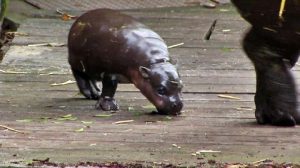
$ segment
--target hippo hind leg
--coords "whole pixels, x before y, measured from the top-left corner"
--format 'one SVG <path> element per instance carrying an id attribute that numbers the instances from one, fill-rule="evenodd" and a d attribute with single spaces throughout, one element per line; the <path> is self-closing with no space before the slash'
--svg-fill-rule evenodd
<path id="1" fill-rule="evenodd" d="M 295 83 L 292 75 L 290 72 L 290 67 L 294 65 L 298 57 L 298 49 L 293 49 L 288 46 L 283 46 L 274 44 L 274 41 L 270 42 L 271 40 L 263 37 L 252 28 L 245 37 L 243 45 L 246 53 L 253 63 L 255 67 L 257 79 L 257 85 L 255 97 L 256 110 L 255 114 L 258 124 L 268 124 L 284 126 L 293 126 L 297 123 L 300 124 L 300 115 L 298 110 L 297 112 L 297 95 Z M 284 59 L 288 59 L 290 65 L 288 66 Z"/>
<path id="2" fill-rule="evenodd" d="M 104 74 L 102 81 L 102 92 L 96 106 L 97 109 L 101 109 L 105 111 L 115 111 L 119 110 L 119 107 L 114 98 L 115 93 L 117 88 L 118 82 L 116 78 L 112 75 L 105 73 Z"/>
<path id="3" fill-rule="evenodd" d="M 88 76 L 88 75 L 83 72 L 80 72 L 72 69 L 73 74 L 75 79 L 77 83 L 77 85 L 81 93 L 88 99 L 98 100 L 100 97 L 100 90 L 97 85 L 97 81 L 93 80 L 91 80 Z"/>

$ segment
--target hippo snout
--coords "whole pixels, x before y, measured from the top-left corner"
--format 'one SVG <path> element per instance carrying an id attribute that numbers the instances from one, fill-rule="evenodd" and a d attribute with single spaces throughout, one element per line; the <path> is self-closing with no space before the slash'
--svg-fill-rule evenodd
<path id="1" fill-rule="evenodd" d="M 171 109 L 172 107 L 173 111 L 179 111 L 180 113 L 181 108 L 182 110 L 183 104 L 182 102 L 174 102 L 171 104 Z"/>
<path id="2" fill-rule="evenodd" d="M 183 107 L 183 103 L 180 99 L 179 101 L 171 102 L 170 102 L 169 106 L 166 106 L 162 108 L 157 108 L 157 109 L 160 114 L 167 115 L 180 115 L 181 113 L 181 111 Z"/>

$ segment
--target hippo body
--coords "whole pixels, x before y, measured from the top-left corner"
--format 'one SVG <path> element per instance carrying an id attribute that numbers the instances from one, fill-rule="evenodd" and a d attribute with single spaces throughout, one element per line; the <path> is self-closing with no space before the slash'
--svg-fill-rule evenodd
<path id="1" fill-rule="evenodd" d="M 249 22 L 257 31 L 261 31 L 265 36 L 271 38 L 279 43 L 285 43 L 287 46 L 292 44 L 300 48 L 300 23 L 298 18 L 300 17 L 300 0 L 286 0 L 286 2 L 282 16 L 282 18 L 279 17 L 279 13 L 281 2 L 281 0 L 270 0 L 266 1 L 254 0 L 231 0 L 237 8 L 243 18 Z"/>
<path id="2" fill-rule="evenodd" d="M 98 99 L 97 108 L 104 110 L 118 110 L 119 107 L 114 99 L 114 96 L 118 83 L 133 83 L 149 101 L 153 103 L 159 112 L 166 114 L 179 114 L 183 106 L 181 96 L 182 83 L 174 65 L 170 63 L 170 60 L 167 46 L 160 36 L 146 26 L 129 16 L 113 10 L 107 9 L 97 9 L 88 12 L 79 17 L 71 27 L 68 39 L 69 62 L 78 86 L 82 94 L 89 99 Z M 97 82 L 102 81 L 102 90 L 101 94 Z"/>
<path id="3" fill-rule="evenodd" d="M 300 14 L 300 0 L 287 0 L 285 4 L 280 0 L 270 0 L 266 1 L 256 0 L 231 0 L 232 2 L 237 8 L 242 17 L 249 22 L 252 26 L 243 39 L 243 47 L 247 55 L 253 63 L 256 71 L 257 83 L 257 87 L 255 97 L 256 110 L 255 114 L 258 124 L 268 124 L 284 126 L 293 126 L 300 123 L 300 113 L 298 109 L 296 85 L 290 70 L 296 63 L 299 57 L 300 45 L 300 24 L 299 20 Z M 284 9 L 280 15 L 280 8 Z"/>

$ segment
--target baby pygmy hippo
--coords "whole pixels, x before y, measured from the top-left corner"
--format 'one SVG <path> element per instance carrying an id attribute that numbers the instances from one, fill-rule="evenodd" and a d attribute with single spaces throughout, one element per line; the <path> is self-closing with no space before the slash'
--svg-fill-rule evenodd
<path id="1" fill-rule="evenodd" d="M 97 99 L 96 108 L 104 110 L 118 110 L 119 108 L 114 98 L 118 83 L 133 83 L 150 102 L 154 104 L 159 113 L 165 114 L 178 115 L 183 107 L 182 98 L 181 99 L 182 82 L 175 66 L 171 64 L 167 46 L 162 38 L 152 30 L 132 17 L 111 9 L 97 9 L 88 12 L 79 17 L 71 27 L 68 38 L 68 42 L 69 62 L 74 76 L 80 91 L 87 99 Z M 102 80 L 102 91 L 97 83 Z"/>

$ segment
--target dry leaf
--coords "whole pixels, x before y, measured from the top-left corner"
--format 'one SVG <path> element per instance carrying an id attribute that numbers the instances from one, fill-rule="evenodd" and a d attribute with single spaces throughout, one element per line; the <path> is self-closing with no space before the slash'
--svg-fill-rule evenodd
<path id="1" fill-rule="evenodd" d="M 80 129 L 75 130 L 75 132 L 84 132 L 84 128 L 80 128 Z"/>
<path id="2" fill-rule="evenodd" d="M 72 114 L 68 114 L 66 115 L 60 117 L 62 118 L 68 118 L 72 117 Z"/>
<path id="3" fill-rule="evenodd" d="M 173 147 L 177 147 L 175 148 L 181 149 L 181 147 L 176 144 L 172 144 Z"/>
<path id="4" fill-rule="evenodd" d="M 46 43 L 32 44 L 26 45 L 29 47 L 38 47 L 42 46 L 57 47 L 61 47 L 67 45 L 64 43 L 56 43 L 52 42 L 54 43 Z"/>
<path id="5" fill-rule="evenodd" d="M 228 29 L 225 29 L 221 31 L 225 33 L 227 32 L 230 32 L 232 30 Z"/>
<path id="6" fill-rule="evenodd" d="M 230 10 L 226 9 L 220 9 L 220 12 L 228 12 Z"/>
<path id="7" fill-rule="evenodd" d="M 29 34 L 20 32 L 6 32 L 6 34 L 12 34 L 16 36 L 29 36 Z"/>
<path id="8" fill-rule="evenodd" d="M 93 115 L 93 117 L 100 117 L 104 118 L 107 117 L 111 117 L 113 115 L 111 114 L 95 114 L 97 115 Z"/>
<path id="9" fill-rule="evenodd" d="M 226 165 L 226 168 L 245 168 L 249 165 L 241 164 L 238 164 L 234 165 Z"/>
<path id="10" fill-rule="evenodd" d="M 74 16 L 62 11 L 59 9 L 57 9 L 56 12 L 60 14 L 61 14 L 61 19 L 65 21 L 69 21 L 70 20 L 78 18 L 76 17 L 78 16 Z"/>
<path id="11" fill-rule="evenodd" d="M 255 110 L 253 108 L 249 107 L 238 107 L 240 108 L 236 108 L 236 110 L 243 110 L 250 111 Z"/>
<path id="12" fill-rule="evenodd" d="M 42 73 L 38 74 L 42 76 L 43 75 L 67 75 L 68 73 L 54 72 L 50 72 L 48 73 Z"/>
<path id="13" fill-rule="evenodd" d="M 202 5 L 203 7 L 208 8 L 216 8 L 216 4 L 211 2 L 204 2 Z"/>
<path id="14" fill-rule="evenodd" d="M 199 150 L 195 153 L 197 154 L 206 153 L 220 153 L 221 151 L 207 150 Z"/>
<path id="15" fill-rule="evenodd" d="M 93 124 L 93 122 L 91 121 L 81 121 L 82 124 L 87 125 Z"/>
<path id="16" fill-rule="evenodd" d="M 7 71 L 3 70 L 0 70 L 1 73 L 8 74 L 28 74 L 28 72 L 21 72 L 6 70 Z"/>
<path id="17" fill-rule="evenodd" d="M 59 86 L 71 84 L 76 83 L 76 81 L 68 80 L 68 81 L 61 83 L 54 83 L 50 85 L 52 86 Z"/>
<path id="18" fill-rule="evenodd" d="M 217 96 L 221 98 L 231 99 L 240 100 L 241 98 L 233 96 L 220 94 L 220 95 Z"/>
<path id="19" fill-rule="evenodd" d="M 180 43 L 176 44 L 173 45 L 169 46 L 168 45 L 168 49 L 170 49 L 184 45 L 184 43 Z"/>
<path id="20" fill-rule="evenodd" d="M 64 21 L 68 21 L 73 19 L 71 15 L 65 13 L 61 15 L 61 19 Z"/>
<path id="21" fill-rule="evenodd" d="M 25 123 L 32 122 L 32 119 L 23 119 L 21 120 L 17 120 L 15 121 Z"/>
<path id="22" fill-rule="evenodd" d="M 0 125 L 0 127 L 8 130 L 11 131 L 18 133 L 25 134 L 25 132 L 20 131 L 16 129 L 9 127 L 5 125 Z"/>
<path id="23" fill-rule="evenodd" d="M 270 159 L 264 159 L 257 161 L 251 163 L 254 164 L 258 164 L 268 161 L 270 161 Z"/>
<path id="24" fill-rule="evenodd" d="M 132 107 L 128 107 L 128 111 L 133 111 L 136 110 Z"/>
<path id="25" fill-rule="evenodd" d="M 122 120 L 124 121 L 119 121 L 113 123 L 115 124 L 124 124 L 133 122 L 135 120 Z"/>

